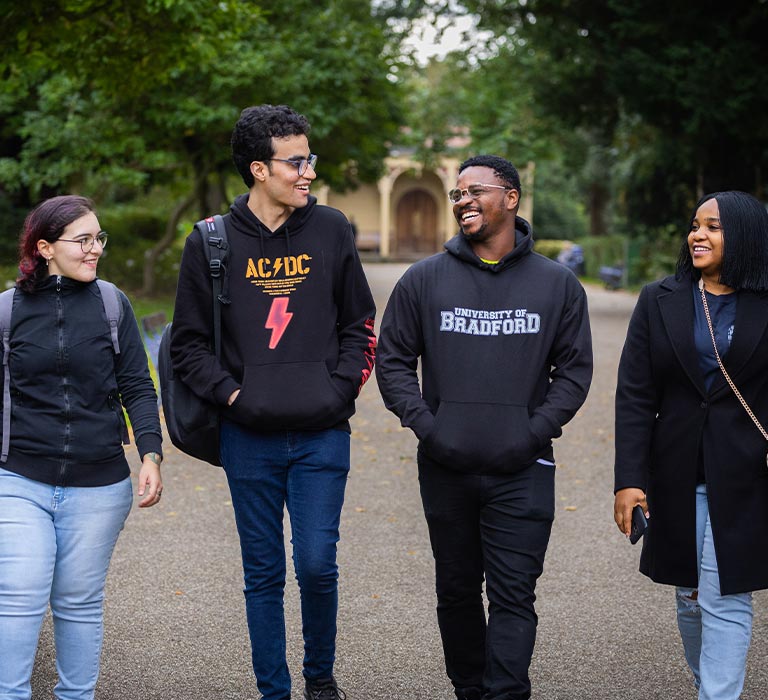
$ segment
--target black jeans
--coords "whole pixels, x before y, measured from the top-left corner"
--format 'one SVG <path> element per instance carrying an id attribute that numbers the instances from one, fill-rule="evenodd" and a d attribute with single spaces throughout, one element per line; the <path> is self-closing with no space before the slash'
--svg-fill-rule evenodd
<path id="1" fill-rule="evenodd" d="M 554 516 L 554 466 L 537 462 L 521 471 L 503 475 L 478 475 L 451 471 L 419 454 L 420 490 L 435 560 L 438 622 L 442 639 L 447 674 L 456 689 L 479 688 L 483 690 L 483 700 L 527 700 L 532 695 L 528 671 L 535 642 L 537 618 L 534 608 L 536 581 L 541 574 Z M 484 576 L 488 601 L 488 620 L 486 624 L 483 590 Z"/>

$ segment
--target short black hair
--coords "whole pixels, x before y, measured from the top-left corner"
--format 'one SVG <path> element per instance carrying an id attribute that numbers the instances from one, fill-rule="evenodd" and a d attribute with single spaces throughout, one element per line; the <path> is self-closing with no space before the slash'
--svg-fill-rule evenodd
<path id="1" fill-rule="evenodd" d="M 764 204 L 748 193 L 737 191 L 724 191 L 704 195 L 696 205 L 690 218 L 688 228 L 680 250 L 677 267 L 677 279 L 689 273 L 697 280 L 701 275 L 693 266 L 688 244 L 688 236 L 697 210 L 706 202 L 714 198 L 718 206 L 723 239 L 723 257 L 720 274 L 720 282 L 735 290 L 768 291 L 768 212 Z"/>
<path id="2" fill-rule="evenodd" d="M 250 169 L 250 164 L 255 161 L 267 161 L 275 154 L 272 139 L 298 135 L 309 135 L 310 127 L 308 120 L 286 105 L 276 105 L 264 104 L 244 109 L 234 127 L 231 138 L 231 144 L 233 161 L 245 184 L 249 189 L 253 185 L 254 179 Z"/>
<path id="3" fill-rule="evenodd" d="M 511 188 L 517 190 L 518 194 L 522 194 L 521 184 L 518 171 L 512 163 L 501 157 L 493 155 L 477 155 L 466 160 L 459 166 L 459 173 L 470 167 L 487 167 L 493 170 L 497 177 L 507 184 Z"/>

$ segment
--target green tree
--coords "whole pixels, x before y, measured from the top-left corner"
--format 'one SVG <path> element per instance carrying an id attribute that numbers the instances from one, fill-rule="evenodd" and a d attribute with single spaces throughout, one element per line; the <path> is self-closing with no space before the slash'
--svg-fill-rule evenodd
<path id="1" fill-rule="evenodd" d="M 737 188 L 765 197 L 763 172 L 768 158 L 768 121 L 763 117 L 768 107 L 768 45 L 764 39 L 768 26 L 768 4 L 763 0 L 735 0 L 731 2 L 626 2 L 622 0 L 466 0 L 463 6 L 480 17 L 480 26 L 513 48 L 513 54 L 530 56 L 528 78 L 537 111 L 567 127 L 588 129 L 596 146 L 611 157 L 603 165 L 604 181 L 610 180 L 604 166 L 614 163 L 623 175 L 612 187 L 631 222 L 655 225 L 678 219 L 704 191 Z M 638 171 L 622 167 L 612 154 L 635 157 L 622 149 L 641 135 L 652 142 L 642 144 Z"/>
<path id="2" fill-rule="evenodd" d="M 399 59 L 398 42 L 422 3 L 403 0 L 381 3 L 338 0 L 329 3 L 232 0 L 214 3 L 203 0 L 34 0 L 7 8 L 3 17 L 4 36 L 0 61 L 0 186 L 24 206 L 58 191 L 87 191 L 98 199 L 129 198 L 158 186 L 166 186 L 175 199 L 169 202 L 166 232 L 146 256 L 143 293 L 151 293 L 154 285 L 154 261 L 175 239 L 180 218 L 195 204 L 200 215 L 220 210 L 226 200 L 225 177 L 233 172 L 229 152 L 230 131 L 242 107 L 265 102 L 287 103 L 306 114 L 313 124 L 312 146 L 320 155 L 323 181 L 339 189 L 378 177 L 389 139 L 395 137 L 400 122 L 398 84 L 393 78 Z"/>

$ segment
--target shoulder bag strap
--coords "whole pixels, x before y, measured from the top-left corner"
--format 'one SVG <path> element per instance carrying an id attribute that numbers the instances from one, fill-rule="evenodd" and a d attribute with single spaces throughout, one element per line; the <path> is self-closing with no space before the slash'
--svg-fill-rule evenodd
<path id="1" fill-rule="evenodd" d="M 705 293 L 703 280 L 699 279 L 699 286 L 705 314 L 716 358 L 719 366 L 728 384 L 753 422 L 766 440 L 768 441 L 768 434 L 754 414 L 737 388 L 726 370 L 720 357 L 717 347 Z"/>
<path id="2" fill-rule="evenodd" d="M 223 293 L 223 282 L 227 273 L 226 262 L 228 250 L 228 242 L 225 226 L 221 215 L 216 215 L 195 223 L 202 237 L 205 254 L 209 264 L 209 272 L 212 283 L 214 350 L 216 357 L 220 359 L 221 347 L 221 304 L 230 303 Z"/>

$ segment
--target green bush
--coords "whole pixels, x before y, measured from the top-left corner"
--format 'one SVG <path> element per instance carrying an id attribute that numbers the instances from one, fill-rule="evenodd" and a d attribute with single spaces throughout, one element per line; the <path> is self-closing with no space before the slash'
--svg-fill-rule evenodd
<path id="1" fill-rule="evenodd" d="M 18 257 L 18 249 L 19 237 L 28 210 L 15 207 L 9 198 L 0 192 L 0 245 L 0 264 L 4 266 L 11 265 L 15 268 Z"/>
<path id="2" fill-rule="evenodd" d="M 565 248 L 574 244 L 571 241 L 550 239 L 535 239 L 534 251 L 551 259 L 556 260 L 560 252 Z"/>
<path id="3" fill-rule="evenodd" d="M 611 236 L 590 236 L 578 239 L 576 243 L 582 246 L 584 256 L 585 272 L 587 277 L 597 278 L 600 267 L 605 266 L 615 267 L 623 265 L 626 257 L 626 247 L 627 239 L 619 234 Z"/>
<path id="4" fill-rule="evenodd" d="M 681 242 L 681 238 L 678 228 L 673 225 L 639 231 L 629 236 L 616 235 L 600 237 L 585 237 L 576 242 L 584 248 L 586 276 L 597 278 L 601 266 L 615 267 L 622 266 L 626 267 L 628 284 L 634 288 L 674 273 Z"/>
<path id="5" fill-rule="evenodd" d="M 678 225 L 668 225 L 661 227 L 648 229 L 638 233 L 633 237 L 628 246 L 630 265 L 628 269 L 629 280 L 630 284 L 638 285 L 659 279 L 674 273 L 682 241 Z"/>

